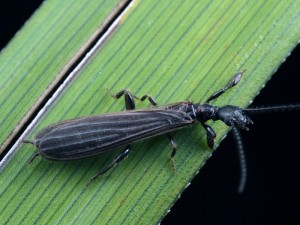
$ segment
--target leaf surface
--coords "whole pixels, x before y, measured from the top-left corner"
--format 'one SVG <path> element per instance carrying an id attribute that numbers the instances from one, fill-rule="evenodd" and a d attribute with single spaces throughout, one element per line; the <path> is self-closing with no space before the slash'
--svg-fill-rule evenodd
<path id="1" fill-rule="evenodd" d="M 239 85 L 213 102 L 217 105 L 234 104 L 247 107 L 273 73 L 296 45 L 300 35 L 300 1 L 162 1 L 146 0 L 134 2 L 112 33 L 96 50 L 91 52 L 87 61 L 81 64 L 45 107 L 41 117 L 27 139 L 32 139 L 40 129 L 58 121 L 83 116 L 124 110 L 123 100 L 116 101 L 107 94 L 105 88 L 115 93 L 125 88 L 130 90 L 137 96 L 148 94 L 152 95 L 160 105 L 189 99 L 195 102 L 202 102 L 215 91 L 225 85 L 236 72 L 246 70 L 245 75 Z M 30 145 L 21 145 L 13 151 L 17 152 L 9 162 L 2 164 L 0 202 L 0 223 L 53 224 L 156 224 L 161 220 L 184 189 L 213 152 L 207 147 L 205 132 L 200 126 L 194 126 L 174 133 L 178 149 L 175 160 L 178 175 L 173 174 L 170 164 L 171 147 L 166 137 L 162 136 L 134 144 L 128 159 L 99 179 L 86 189 L 83 188 L 90 178 L 113 159 L 122 149 L 107 153 L 94 158 L 65 162 L 50 162 L 38 157 L 31 165 L 25 164 L 35 149 Z M 36 65 L 36 78 L 21 82 L 26 87 L 30 87 L 37 80 L 51 79 L 41 71 L 48 65 L 53 74 L 57 74 L 66 62 L 51 51 L 58 51 L 63 47 L 57 46 L 46 51 L 43 63 L 38 63 L 41 57 L 29 57 Z M 53 6 L 49 0 L 44 5 L 26 25 L 31 27 L 30 33 L 46 27 L 33 27 L 38 20 L 37 15 L 46 21 L 46 12 Z M 228 131 L 227 127 L 219 122 L 210 123 L 217 134 L 216 143 L 219 143 Z M 2 58 L 17 53 L 13 43 L 1 53 Z M 32 104 L 21 92 L 15 98 L 28 106 Z M 52 13 L 53 23 L 63 30 L 61 23 L 56 22 L 58 17 Z M 149 106 L 148 102 L 136 103 L 139 109 Z M 69 42 L 67 53 L 74 55 L 74 48 Z M 23 70 L 27 67 L 15 65 L 15 69 Z M 8 101 L 11 97 L 0 95 L 1 99 Z M 56 64 L 48 62 L 52 60 L 57 60 Z M 57 31 L 56 38 L 62 38 Z M 72 20 L 68 17 L 60 21 Z M 46 86 L 38 86 L 43 91 Z M 8 117 L 12 119 L 16 116 L 12 114 Z M 80 8 L 79 3 L 72 7 Z M 96 7 L 91 4 L 90 11 Z M 49 45 L 49 40 L 44 43 Z"/>

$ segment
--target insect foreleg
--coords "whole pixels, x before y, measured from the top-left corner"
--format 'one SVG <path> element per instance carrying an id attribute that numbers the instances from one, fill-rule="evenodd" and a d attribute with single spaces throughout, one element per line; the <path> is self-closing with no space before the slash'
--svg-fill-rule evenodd
<path id="1" fill-rule="evenodd" d="M 214 93 L 207 99 L 205 103 L 207 103 L 214 99 L 218 98 L 218 97 L 224 93 L 229 89 L 233 87 L 238 84 L 239 80 L 240 81 L 243 74 L 243 72 L 239 72 L 234 75 L 234 76 L 227 85 L 223 88 L 219 90 L 218 90 Z"/>
<path id="2" fill-rule="evenodd" d="M 208 125 L 204 123 L 201 123 L 201 124 L 206 131 L 207 139 L 207 143 L 210 148 L 213 148 L 214 144 L 214 139 L 216 136 L 216 134 L 212 128 Z"/>

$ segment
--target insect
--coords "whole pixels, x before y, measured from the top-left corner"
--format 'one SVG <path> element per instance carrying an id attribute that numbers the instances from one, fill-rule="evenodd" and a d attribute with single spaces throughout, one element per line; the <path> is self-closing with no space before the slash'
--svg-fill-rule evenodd
<path id="1" fill-rule="evenodd" d="M 39 151 L 30 158 L 29 163 L 33 161 L 37 156 L 41 156 L 46 159 L 60 161 L 79 159 L 96 155 L 113 150 L 118 147 L 125 146 L 125 149 L 113 160 L 111 164 L 103 168 L 94 176 L 90 180 L 86 186 L 88 186 L 94 180 L 105 173 L 124 159 L 129 154 L 132 143 L 159 135 L 166 134 L 172 146 L 171 161 L 171 165 L 175 172 L 174 159 L 177 148 L 176 144 L 171 135 L 170 132 L 189 126 L 199 122 L 206 131 L 207 143 L 210 148 L 214 148 L 214 140 L 216 134 L 212 127 L 205 123 L 210 120 L 216 121 L 220 120 L 232 128 L 240 155 L 241 175 L 239 190 L 242 191 L 245 185 L 246 177 L 246 165 L 241 138 L 239 133 L 239 129 L 248 130 L 248 125 L 253 123 L 247 114 L 259 112 L 267 112 L 279 110 L 285 110 L 300 109 L 300 105 L 292 106 L 282 106 L 273 108 L 267 107 L 268 108 L 243 109 L 237 106 L 227 105 L 220 107 L 209 104 L 209 102 L 219 97 L 229 89 L 238 84 L 242 77 L 243 72 L 237 72 L 227 85 L 213 93 L 203 104 L 186 101 L 180 102 L 158 107 L 155 100 L 150 95 L 145 95 L 140 98 L 136 97 L 126 90 L 123 90 L 114 95 L 108 92 L 112 97 L 118 99 L 124 95 L 125 99 L 126 111 L 115 113 L 91 116 L 64 121 L 47 127 L 38 132 L 33 141 L 23 140 L 24 143 L 29 143 L 35 146 Z M 153 107 L 136 111 L 134 99 L 143 101 L 147 99 L 153 106 Z"/>

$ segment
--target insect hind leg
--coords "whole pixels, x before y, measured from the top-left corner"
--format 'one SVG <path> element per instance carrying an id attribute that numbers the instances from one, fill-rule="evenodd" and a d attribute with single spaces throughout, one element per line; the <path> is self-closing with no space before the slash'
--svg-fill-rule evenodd
<path id="1" fill-rule="evenodd" d="M 173 139 L 172 135 L 169 133 L 168 132 L 167 136 L 172 146 L 172 150 L 173 148 L 171 155 L 171 165 L 173 170 L 176 175 L 177 175 L 175 164 L 174 160 L 176 153 L 177 149 L 177 145 Z"/>
<path id="2" fill-rule="evenodd" d="M 27 162 L 29 164 L 31 164 L 34 159 L 38 156 L 40 155 L 39 152 L 38 153 L 34 153 Z M 21 139 L 21 142 L 26 144 L 30 144 L 34 146 L 36 146 L 34 142 L 34 141 L 27 140 L 23 139 L 22 141 Z"/>
<path id="3" fill-rule="evenodd" d="M 34 153 L 27 162 L 29 164 L 31 164 L 34 159 L 41 154 L 37 153 Z"/>
<path id="4" fill-rule="evenodd" d="M 131 145 L 128 145 L 123 152 L 122 152 L 113 160 L 111 164 L 101 169 L 97 174 L 92 177 L 86 185 L 85 188 L 86 188 L 96 179 L 104 174 L 115 166 L 125 158 L 127 157 L 130 151 Z"/>

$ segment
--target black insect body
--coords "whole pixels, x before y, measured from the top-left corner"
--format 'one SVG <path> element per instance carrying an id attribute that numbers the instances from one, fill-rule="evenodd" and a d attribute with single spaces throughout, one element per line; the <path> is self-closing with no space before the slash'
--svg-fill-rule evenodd
<path id="1" fill-rule="evenodd" d="M 204 104 L 194 104 L 188 101 L 176 103 L 161 107 L 157 107 L 155 101 L 151 96 L 145 95 L 140 99 L 125 90 L 111 96 L 118 99 L 123 95 L 125 96 L 125 102 L 127 111 L 122 112 L 92 116 L 69 120 L 46 127 L 37 134 L 33 141 L 24 140 L 23 142 L 32 144 L 37 147 L 38 153 L 34 154 L 29 162 L 39 155 L 47 159 L 60 161 L 78 159 L 92 156 L 109 151 L 121 146 L 126 146 L 124 151 L 116 157 L 110 165 L 102 169 L 91 179 L 87 185 L 124 159 L 129 153 L 132 143 L 166 133 L 170 140 L 173 150 L 171 156 L 172 165 L 174 170 L 174 157 L 176 153 L 176 145 L 170 133 L 175 130 L 185 127 L 198 122 L 206 129 L 208 147 L 213 148 L 216 135 L 214 131 L 210 126 L 205 123 L 209 120 L 221 120 L 227 125 L 233 128 L 233 132 L 235 136 L 240 154 L 242 176 L 239 189 L 241 192 L 245 184 L 246 176 L 246 167 L 242 144 L 238 129 L 243 129 L 248 130 L 247 125 L 252 123 L 250 118 L 244 113 L 254 113 L 257 111 L 275 111 L 269 108 L 261 109 L 243 109 L 239 107 L 228 105 L 221 107 L 214 106 L 209 104 L 211 100 L 215 99 L 239 82 L 242 76 L 242 72 L 238 72 L 227 85 L 210 96 Z M 143 101 L 147 98 L 154 107 L 141 110 L 135 110 L 134 98 Z M 284 106 L 279 109 L 299 109 L 299 106 Z"/>

